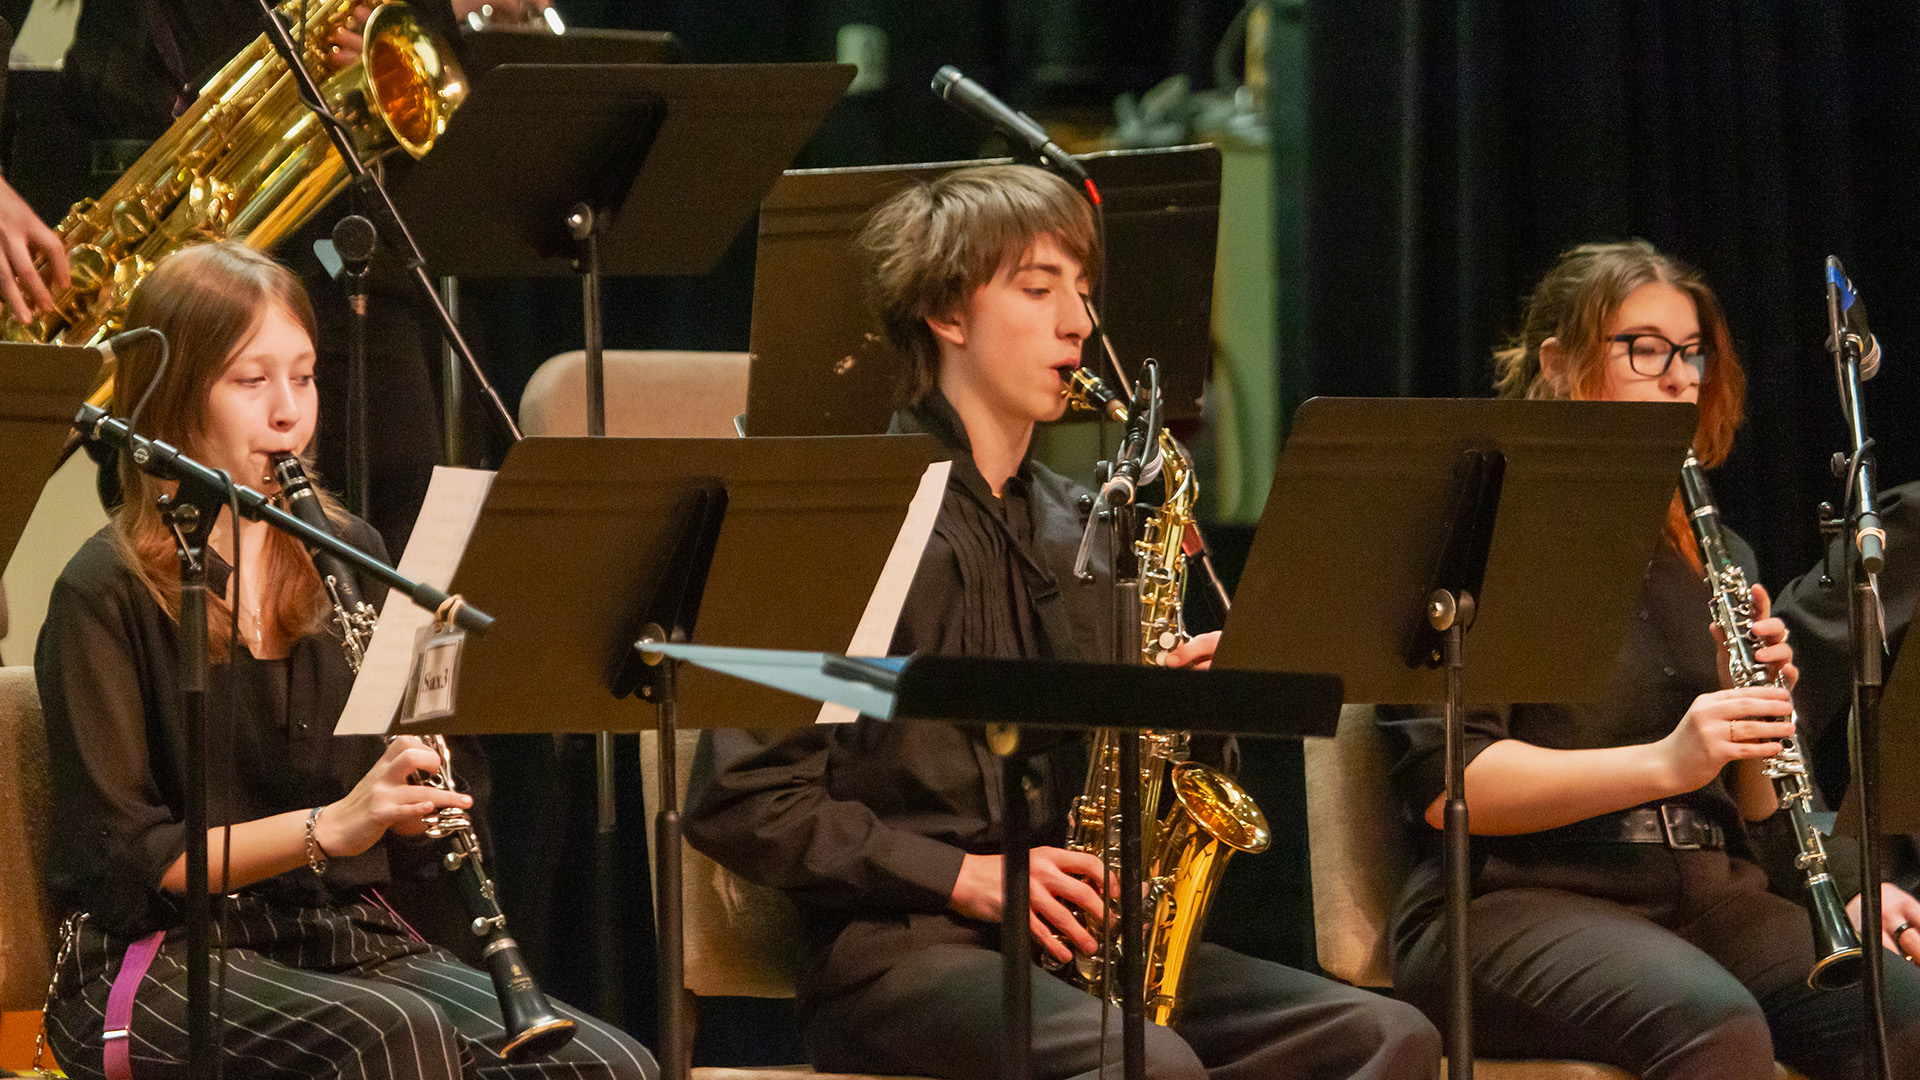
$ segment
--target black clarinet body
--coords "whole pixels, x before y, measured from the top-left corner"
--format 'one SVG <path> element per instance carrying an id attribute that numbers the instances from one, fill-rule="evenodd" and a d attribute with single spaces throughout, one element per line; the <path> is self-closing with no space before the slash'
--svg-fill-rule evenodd
<path id="1" fill-rule="evenodd" d="M 1830 872 L 1821 834 L 1811 819 L 1812 790 L 1797 737 L 1782 740 L 1782 751 L 1763 762 L 1764 773 L 1772 782 L 1780 808 L 1787 812 L 1797 847 L 1796 861 L 1808 889 L 1816 960 L 1806 979 L 1810 989 L 1838 990 L 1859 982 L 1864 956 Z M 1754 657 L 1759 644 L 1752 631 L 1753 612 L 1750 587 L 1744 570 L 1728 551 L 1713 495 L 1697 457 L 1690 449 L 1682 468 L 1681 494 L 1702 558 L 1705 581 L 1712 595 L 1711 614 L 1726 638 L 1733 681 L 1740 686 L 1785 685 Z M 1798 731 L 1797 710 L 1791 717 Z"/>
<path id="2" fill-rule="evenodd" d="M 500 1003 L 506 1039 L 497 1052 L 511 1063 L 551 1054 L 574 1038 L 576 1022 L 558 1014 L 533 980 L 498 903 L 496 887 L 485 869 L 480 843 L 466 812 L 444 807 L 427 819 L 427 836 L 449 841 L 441 863 L 453 877 L 470 916 L 469 929 L 484 941 L 482 953 Z M 331 598 L 349 663 L 357 673 L 374 628 L 375 612 L 361 597 L 352 570 L 328 551 L 309 549 Z M 288 512 L 312 527 L 332 532 L 332 526 L 299 460 L 291 454 L 275 454 L 272 463 Z M 451 754 L 441 735 L 420 736 L 441 757 L 439 774 L 415 773 L 416 782 L 453 791 Z"/>

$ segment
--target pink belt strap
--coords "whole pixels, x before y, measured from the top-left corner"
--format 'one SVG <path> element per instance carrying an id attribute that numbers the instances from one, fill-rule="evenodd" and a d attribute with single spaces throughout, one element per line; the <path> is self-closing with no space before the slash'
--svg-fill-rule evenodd
<path id="1" fill-rule="evenodd" d="M 158 931 L 131 944 L 128 948 L 110 989 L 105 1016 L 103 1071 L 108 1080 L 132 1080 L 130 1060 L 130 1025 L 137 987 L 160 950 L 165 935 L 165 931 Z"/>

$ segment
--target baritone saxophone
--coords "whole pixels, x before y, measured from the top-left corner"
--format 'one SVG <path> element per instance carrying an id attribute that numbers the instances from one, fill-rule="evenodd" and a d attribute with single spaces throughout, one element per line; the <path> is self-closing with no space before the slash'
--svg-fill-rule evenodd
<path id="1" fill-rule="evenodd" d="M 347 169 L 327 134 L 300 99 L 295 80 L 263 33 L 216 73 L 195 100 L 101 197 L 77 202 L 56 229 L 69 258 L 72 284 L 53 293 L 54 307 L 26 324 L 0 314 L 0 339 L 23 342 L 87 345 L 119 330 L 131 294 L 157 261 L 192 242 L 233 238 L 265 251 L 310 219 L 348 183 Z M 363 52 L 358 62 L 316 80 L 329 108 L 346 124 L 362 157 L 372 160 L 400 148 L 416 158 L 428 151 L 467 92 L 466 80 L 447 45 L 417 20 L 405 3 L 376 1 L 362 30 Z M 368 0 L 283 0 L 276 10 L 290 22 L 308 70 L 323 71 L 328 42 Z M 90 402 L 103 407 L 111 397 L 113 374 L 109 366 Z"/>
<path id="2" fill-rule="evenodd" d="M 1147 1019 L 1166 1026 L 1177 1016 L 1181 983 L 1229 858 L 1237 852 L 1261 852 L 1271 843 L 1268 823 L 1250 795 L 1229 776 L 1188 759 L 1188 733 L 1108 728 L 1093 733 L 1085 788 L 1073 802 L 1067 847 L 1099 856 L 1114 877 L 1119 868 L 1121 783 L 1139 784 L 1147 929 L 1143 997 Z M 1134 549 L 1140 564 L 1140 663 L 1155 664 L 1189 637 L 1182 616 L 1187 571 L 1186 553 L 1199 484 L 1183 447 L 1164 430 L 1159 434 L 1165 499 L 1146 523 Z M 1059 974 L 1075 985 L 1117 1004 L 1119 963 L 1112 934 L 1094 926 L 1102 951 L 1091 957 L 1077 957 Z M 1124 423 L 1127 408 L 1099 378 L 1075 368 L 1064 392 L 1073 407 L 1098 411 Z M 1120 739 L 1140 738 L 1141 776 L 1120 775 Z M 1163 799 L 1170 805 L 1158 818 Z"/>

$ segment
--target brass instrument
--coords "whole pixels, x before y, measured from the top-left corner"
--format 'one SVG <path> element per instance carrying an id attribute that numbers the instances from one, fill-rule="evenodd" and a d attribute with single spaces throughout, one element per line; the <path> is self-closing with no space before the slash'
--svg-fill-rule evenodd
<path id="1" fill-rule="evenodd" d="M 1119 864 L 1121 783 L 1137 783 L 1141 790 L 1143 876 L 1148 891 L 1143 906 L 1148 915 L 1143 998 L 1147 1019 L 1166 1026 L 1177 1014 L 1181 980 L 1229 858 L 1237 851 L 1265 851 L 1271 838 L 1265 817 L 1243 787 L 1217 770 L 1187 760 L 1187 733 L 1107 728 L 1094 732 L 1084 793 L 1074 800 L 1067 847 L 1100 856 L 1112 872 Z M 1199 485 L 1183 447 L 1163 430 L 1159 435 L 1165 498 L 1134 545 L 1140 564 L 1140 662 L 1163 664 L 1164 654 L 1189 638 L 1181 615 L 1187 575 L 1182 543 L 1192 523 Z M 1119 990 L 1112 984 L 1120 966 L 1108 948 L 1110 935 L 1096 931 L 1104 946 L 1102 955 L 1076 958 L 1061 974 L 1070 982 L 1118 1004 Z M 1073 407 L 1102 411 L 1118 421 L 1127 420 L 1126 406 L 1095 376 L 1075 368 L 1064 391 Z M 1120 739 L 1140 738 L 1141 776 L 1120 776 Z M 1166 790 L 1172 793 L 1166 817 L 1155 820 Z"/>
<path id="2" fill-rule="evenodd" d="M 232 237 L 264 251 L 312 217 L 348 182 L 347 169 L 323 129 L 299 98 L 295 82 L 263 33 L 211 78 L 192 105 L 99 199 L 77 202 L 57 229 L 70 260 L 72 285 L 54 294 L 54 309 L 25 324 L 0 315 L 0 339 L 86 345 L 117 330 L 132 292 L 158 259 L 194 241 Z M 432 146 L 468 88 L 447 46 L 417 21 L 405 3 L 377 1 L 362 31 L 364 50 L 358 61 L 318 82 L 326 103 L 349 128 L 362 155 L 370 159 L 399 148 L 418 158 Z M 309 68 L 320 70 L 329 40 L 367 0 L 282 0 L 278 11 L 296 24 L 305 8 L 308 19 L 295 35 Z M 111 396 L 112 372 L 107 370 L 92 402 L 101 405 Z"/>
<path id="3" fill-rule="evenodd" d="M 557 1013 L 532 979 L 498 904 L 495 885 L 486 872 L 478 839 L 466 811 L 444 806 L 426 819 L 428 837 L 450 841 L 442 867 L 454 876 L 471 918 L 470 930 L 487 941 L 482 951 L 500 1003 L 506 1039 L 498 1053 L 511 1063 L 551 1054 L 569 1042 L 575 1034 L 576 1022 Z M 336 625 L 341 629 L 348 662 L 357 674 L 375 623 L 374 609 L 361 598 L 352 570 L 328 551 L 308 549 L 333 601 Z M 297 456 L 283 453 L 272 455 L 272 466 L 288 511 L 308 525 L 331 533 L 332 527 Z M 454 790 L 450 749 L 442 736 L 420 736 L 440 756 L 441 768 L 437 774 L 415 773 L 415 782 L 445 790 Z"/>
<path id="4" fill-rule="evenodd" d="M 1787 811 L 1797 847 L 1796 865 L 1803 872 L 1809 896 L 1816 960 L 1806 979 L 1810 989 L 1837 990 L 1859 982 L 1864 956 L 1831 875 L 1821 834 L 1810 818 L 1812 791 L 1797 737 L 1781 740 L 1781 751 L 1763 762 L 1763 772 L 1771 780 L 1780 806 Z M 1681 494 L 1703 559 L 1705 581 L 1712 595 L 1711 612 L 1727 643 L 1730 670 L 1736 687 L 1786 686 L 1754 658 L 1759 642 L 1750 629 L 1753 619 L 1751 591 L 1742 567 L 1728 552 L 1713 495 L 1700 463 L 1691 448 L 1682 466 Z M 1791 717 L 1797 728 L 1797 710 Z"/>

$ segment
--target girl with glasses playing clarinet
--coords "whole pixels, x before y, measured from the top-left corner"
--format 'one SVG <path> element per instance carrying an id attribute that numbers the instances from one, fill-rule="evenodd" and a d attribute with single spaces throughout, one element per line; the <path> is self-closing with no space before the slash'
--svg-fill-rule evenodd
<path id="1" fill-rule="evenodd" d="M 1716 647 L 1698 546 L 1677 496 L 1601 702 L 1581 706 L 1515 704 L 1469 714 L 1466 793 L 1474 839 L 1469 933 L 1476 1051 L 1489 1057 L 1588 1060 L 1615 1065 L 1647 1080 L 1767 1080 L 1777 1059 L 1816 1080 L 1859 1077 L 1864 1044 L 1860 990 L 1810 990 L 1815 948 L 1808 912 L 1771 891 L 1746 833 L 1777 810 L 1775 793 L 1761 766 L 1793 732 L 1789 691 L 1772 687 L 1732 688 L 1725 651 Z M 1698 275 L 1643 242 L 1584 245 L 1567 252 L 1534 291 L 1518 341 L 1496 355 L 1499 392 L 1508 397 L 1698 403 L 1697 455 L 1707 467 L 1724 461 L 1740 418 L 1744 380 L 1720 305 Z M 1447 976 L 1441 860 L 1443 725 L 1439 718 L 1382 710 L 1382 723 L 1404 752 L 1394 774 L 1424 855 L 1402 896 L 1392 929 L 1396 990 L 1436 1019 L 1445 1014 Z M 1890 1051 L 1895 1077 L 1920 1077 L 1920 969 L 1889 963 Z M 1754 587 L 1756 658 L 1791 683 L 1798 677 L 1785 628 Z M 1736 557 L 1756 581 L 1751 549 L 1728 533 Z"/>

